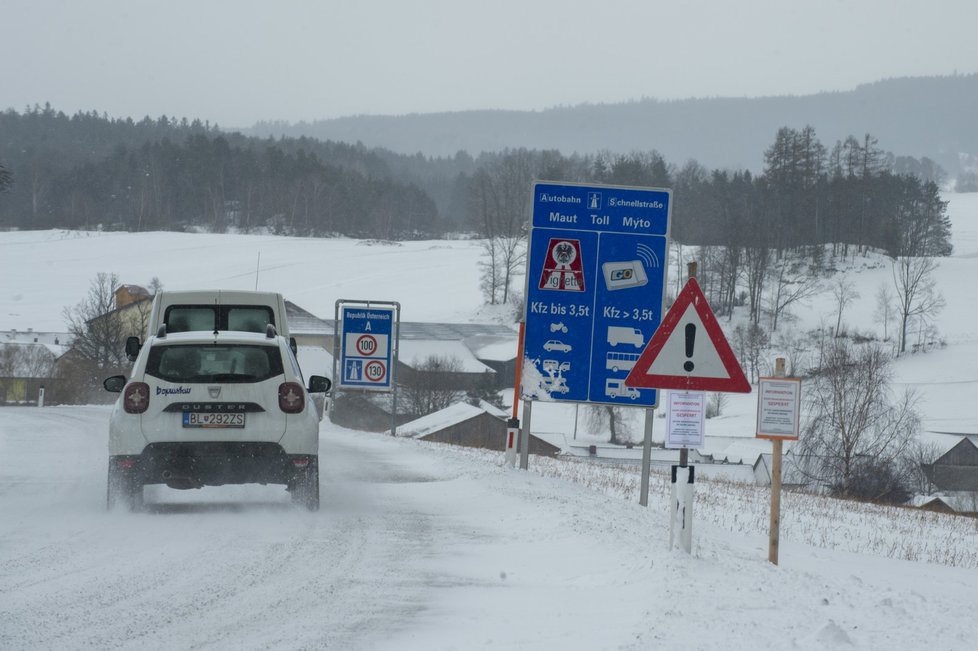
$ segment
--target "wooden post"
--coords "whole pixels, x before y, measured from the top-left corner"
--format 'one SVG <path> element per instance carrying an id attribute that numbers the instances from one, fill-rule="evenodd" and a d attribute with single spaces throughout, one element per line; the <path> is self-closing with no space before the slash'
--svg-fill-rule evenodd
<path id="1" fill-rule="evenodd" d="M 782 483 L 782 461 L 783 441 L 779 439 L 772 439 L 771 491 L 771 503 L 769 541 L 769 562 L 778 566 L 779 558 L 780 510 Z M 785 377 L 785 358 L 776 358 L 775 375 L 779 377 Z"/>

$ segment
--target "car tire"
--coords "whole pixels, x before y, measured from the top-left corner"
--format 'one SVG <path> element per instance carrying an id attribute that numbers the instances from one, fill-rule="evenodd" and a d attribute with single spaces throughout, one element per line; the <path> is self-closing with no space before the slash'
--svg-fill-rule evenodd
<path id="1" fill-rule="evenodd" d="M 310 511 L 319 511 L 320 501 L 318 462 L 318 457 L 314 457 L 311 461 L 308 467 L 296 475 L 294 481 L 291 495 L 293 504 L 297 506 L 303 506 Z"/>
<path id="2" fill-rule="evenodd" d="M 121 507 L 131 512 L 137 512 L 143 508 L 143 485 L 133 474 L 124 472 L 115 467 L 110 461 L 107 480 L 107 493 L 106 504 L 108 511 Z"/>

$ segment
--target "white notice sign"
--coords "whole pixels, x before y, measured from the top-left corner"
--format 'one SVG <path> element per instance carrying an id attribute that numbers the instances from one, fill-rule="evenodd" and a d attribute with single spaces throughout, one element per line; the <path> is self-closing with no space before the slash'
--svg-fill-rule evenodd
<path id="1" fill-rule="evenodd" d="M 797 378 L 768 377 L 759 379 L 757 427 L 756 438 L 795 440 L 799 439 L 801 391 L 801 380 Z"/>
<path id="2" fill-rule="evenodd" d="M 702 449 L 705 445 L 705 392 L 694 392 L 670 391 L 668 396 L 667 429 L 665 444 L 665 448 L 687 448 Z"/>

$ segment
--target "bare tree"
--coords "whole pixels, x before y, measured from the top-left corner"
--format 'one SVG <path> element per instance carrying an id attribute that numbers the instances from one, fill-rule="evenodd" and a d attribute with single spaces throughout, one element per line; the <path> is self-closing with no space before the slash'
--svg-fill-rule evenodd
<path id="1" fill-rule="evenodd" d="M 806 371 L 808 366 L 808 360 L 811 354 L 809 342 L 801 336 L 794 330 L 790 330 L 777 333 L 774 347 L 782 351 L 787 361 L 787 367 L 786 372 L 788 376 L 794 377 Z"/>
<path id="2" fill-rule="evenodd" d="M 469 185 L 469 205 L 473 222 L 482 238 L 486 239 L 482 288 L 487 300 L 491 304 L 509 302 L 512 279 L 522 271 L 526 259 L 525 238 L 531 202 L 530 188 L 534 177 L 534 161 L 531 153 L 524 149 L 505 152 L 500 159 L 488 164 L 477 172 Z"/>
<path id="3" fill-rule="evenodd" d="M 764 245 L 744 248 L 744 262 L 742 266 L 748 290 L 750 321 L 755 324 L 759 323 L 761 311 L 764 283 L 768 275 L 771 251 Z"/>
<path id="4" fill-rule="evenodd" d="M 406 410 L 417 418 L 443 409 L 465 399 L 465 390 L 459 385 L 458 376 L 462 369 L 462 362 L 456 357 L 431 355 L 415 366 L 414 371 L 409 378 L 404 380 L 399 387 L 399 395 L 405 399 Z"/>
<path id="5" fill-rule="evenodd" d="M 769 278 L 768 284 L 772 287 L 769 303 L 769 310 L 772 316 L 771 332 L 777 331 L 779 319 L 791 305 L 798 303 L 817 294 L 821 291 L 821 285 L 818 281 L 817 277 L 809 273 L 801 261 L 789 259 L 789 255 L 784 255 L 779 261 L 771 265 L 768 270 Z"/>
<path id="6" fill-rule="evenodd" d="M 126 365 L 124 347 L 126 338 L 131 334 L 127 322 L 121 319 L 111 318 L 110 314 L 116 309 L 114 290 L 119 284 L 117 274 L 101 272 L 91 282 L 87 296 L 73 308 L 64 308 L 63 313 L 68 329 L 72 336 L 72 347 L 76 354 L 100 369 L 115 369 Z"/>
<path id="7" fill-rule="evenodd" d="M 54 368 L 55 360 L 55 355 L 43 345 L 37 344 L 27 344 L 19 347 L 19 366 L 22 372 L 26 377 L 37 378 L 51 377 Z"/>
<path id="8" fill-rule="evenodd" d="M 908 484 L 914 493 L 926 495 L 934 492 L 936 487 L 929 479 L 924 471 L 924 466 L 928 466 L 940 457 L 945 451 L 942 447 L 935 443 L 916 440 L 908 448 L 904 457 L 902 467 L 902 474 L 907 478 Z"/>
<path id="9" fill-rule="evenodd" d="M 888 331 L 890 322 L 894 315 L 893 296 L 888 285 L 882 283 L 876 293 L 876 309 L 874 313 L 875 320 L 883 325 L 883 337 L 884 341 L 889 340 L 889 335 Z"/>
<path id="10" fill-rule="evenodd" d="M 606 428 L 611 432 L 609 442 L 614 445 L 620 445 L 628 442 L 624 437 L 628 434 L 627 427 L 627 414 L 625 408 L 604 404 L 590 406 L 587 417 L 589 426 L 592 430 L 602 430 Z"/>
<path id="11" fill-rule="evenodd" d="M 708 395 L 708 403 L 706 409 L 706 417 L 711 418 L 721 416 L 723 411 L 727 405 L 729 400 L 729 394 L 722 392 L 713 392 Z"/>
<path id="12" fill-rule="evenodd" d="M 847 305 L 860 297 L 860 293 L 856 290 L 853 282 L 844 276 L 838 276 L 831 286 L 831 291 L 836 303 L 837 311 L 837 320 L 834 335 L 837 339 L 840 335 L 840 332 L 844 311 Z"/>
<path id="13" fill-rule="evenodd" d="M 8 170 L 0 163 L 0 193 L 5 192 L 12 184 L 12 176 Z"/>
<path id="14" fill-rule="evenodd" d="M 908 323 L 914 317 L 925 318 L 936 316 L 945 306 L 944 298 L 936 289 L 934 273 L 939 265 L 931 258 L 903 256 L 892 260 L 892 274 L 896 292 L 897 310 L 900 322 L 898 354 L 906 352 Z"/>
<path id="15" fill-rule="evenodd" d="M 750 382 L 754 383 L 761 374 L 761 366 L 770 342 L 770 338 L 763 328 L 755 323 L 750 323 L 746 326 L 738 325 L 734 331 L 734 345 L 738 359 L 742 364 L 746 361 Z"/>
<path id="16" fill-rule="evenodd" d="M 843 339 L 835 339 L 829 344 L 815 377 L 806 387 L 810 409 L 809 418 L 801 444 L 803 453 L 813 460 L 812 469 L 820 484 L 843 496 L 876 497 L 859 490 L 857 482 L 884 469 L 891 471 L 906 452 L 919 429 L 919 417 L 915 409 L 916 395 L 909 390 L 897 397 L 892 396 L 890 389 L 891 371 L 889 355 L 878 345 L 857 347 Z"/>
<path id="17" fill-rule="evenodd" d="M 158 276 L 154 276 L 151 280 L 147 288 L 150 294 L 154 296 L 158 293 L 163 290 L 163 284 Z"/>

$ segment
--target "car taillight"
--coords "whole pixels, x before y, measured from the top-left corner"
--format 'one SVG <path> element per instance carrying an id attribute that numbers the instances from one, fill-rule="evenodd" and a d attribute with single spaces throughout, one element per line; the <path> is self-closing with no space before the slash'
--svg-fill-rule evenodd
<path id="1" fill-rule="evenodd" d="M 292 382 L 287 382 L 280 385 L 278 395 L 279 407 L 283 412 L 292 414 L 302 412 L 305 405 L 304 393 L 303 389 L 299 384 Z"/>
<path id="2" fill-rule="evenodd" d="M 124 471 L 129 471 L 135 468 L 137 463 L 137 457 L 125 456 L 114 457 L 115 464 L 118 469 Z"/>
<path id="3" fill-rule="evenodd" d="M 123 405 L 126 412 L 132 414 L 140 414 L 144 412 L 148 409 L 150 392 L 148 384 L 141 382 L 132 382 L 125 387 Z"/>

